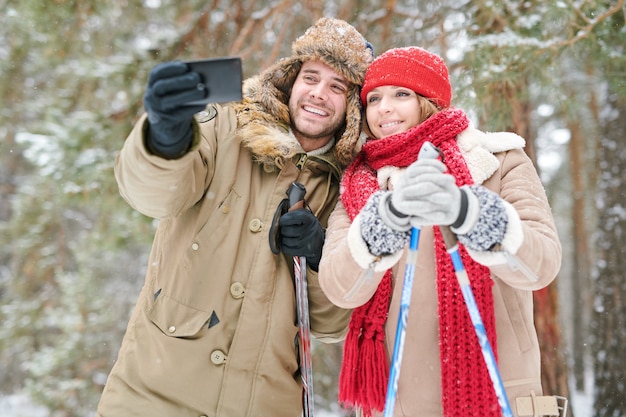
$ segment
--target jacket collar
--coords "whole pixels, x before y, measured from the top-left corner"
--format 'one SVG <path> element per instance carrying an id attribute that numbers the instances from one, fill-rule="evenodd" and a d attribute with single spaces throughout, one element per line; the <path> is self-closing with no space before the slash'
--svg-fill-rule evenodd
<path id="1" fill-rule="evenodd" d="M 465 159 L 473 179 L 475 183 L 480 184 L 492 176 L 495 171 L 499 168 L 500 164 L 494 153 L 502 152 L 515 149 L 522 149 L 525 145 L 525 140 L 516 134 L 509 132 L 483 132 L 471 126 L 459 134 L 457 141 L 459 148 Z"/>

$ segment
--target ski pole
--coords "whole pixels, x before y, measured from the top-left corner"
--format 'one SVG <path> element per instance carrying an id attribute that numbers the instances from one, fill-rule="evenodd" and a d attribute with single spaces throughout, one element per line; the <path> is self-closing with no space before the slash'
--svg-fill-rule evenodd
<path id="1" fill-rule="evenodd" d="M 406 333 L 407 322 L 413 283 L 417 252 L 420 233 L 420 229 L 413 227 L 411 231 L 409 250 L 405 267 L 405 271 L 398 319 L 390 372 L 387 390 L 386 401 L 384 411 L 384 417 L 392 417 L 394 412 L 397 389 L 402 359 L 404 342 Z"/>
<path id="2" fill-rule="evenodd" d="M 299 342 L 301 365 L 301 375 L 303 382 L 303 401 L 304 417 L 313 417 L 314 407 L 313 374 L 312 376 L 312 360 L 310 331 L 306 269 L 306 257 L 293 256 L 297 313 L 299 328 Z M 293 182 L 287 192 L 290 209 L 299 208 L 299 203 L 304 201 L 304 196 L 306 192 L 305 187 L 301 184 L 297 182 Z"/>
<path id="3" fill-rule="evenodd" d="M 452 260 L 456 276 L 461 288 L 462 294 L 478 339 L 483 357 L 485 361 L 496 395 L 504 417 L 513 417 L 513 415 L 493 351 L 490 343 L 488 339 L 484 325 L 472 291 L 468 275 L 461 258 L 458 248 L 458 241 L 456 235 L 452 232 L 448 226 L 439 226 L 448 252 Z"/>
<path id="4" fill-rule="evenodd" d="M 411 299 L 412 291 L 420 232 L 420 228 L 412 227 L 408 253 L 405 267 L 405 271 L 401 296 L 401 300 L 392 357 L 384 411 L 384 417 L 392 417 L 394 412 L 397 389 L 403 353 L 403 348 L 405 339 L 409 308 Z M 419 152 L 418 159 L 423 158 L 437 158 L 440 154 L 438 149 L 431 142 L 425 142 Z"/>
<path id="5" fill-rule="evenodd" d="M 472 291 L 468 275 L 461 258 L 458 248 L 458 240 L 455 234 L 451 230 L 449 226 L 439 226 L 447 251 L 450 255 L 458 282 L 462 291 L 463 297 L 479 342 L 484 360 L 486 365 L 500 406 L 504 417 L 514 417 L 510 406 L 497 364 L 493 350 L 488 339 L 484 325 Z M 440 156 L 442 151 L 430 144 Z"/>

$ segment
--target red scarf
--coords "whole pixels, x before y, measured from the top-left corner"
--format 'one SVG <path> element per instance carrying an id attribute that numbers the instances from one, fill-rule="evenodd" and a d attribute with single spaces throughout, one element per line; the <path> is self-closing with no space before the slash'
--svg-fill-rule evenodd
<path id="1" fill-rule="evenodd" d="M 436 256 L 442 399 L 443 415 L 447 417 L 495 417 L 501 415 L 496 395 L 448 253 L 439 229 L 434 227 Z M 434 115 L 421 124 L 405 132 L 378 140 L 369 140 L 344 174 L 342 181 L 342 201 L 351 220 L 355 218 L 372 194 L 379 189 L 376 171 L 385 166 L 406 167 L 415 161 L 423 143 L 428 140 L 443 151 L 445 164 L 459 186 L 473 183 L 469 170 L 459 150 L 456 140 L 457 135 L 468 127 L 469 122 L 464 112 L 457 109 L 448 109 Z M 367 417 L 375 410 L 383 411 L 389 375 L 389 366 L 385 346 L 385 324 L 392 292 L 391 270 L 387 270 L 370 301 L 353 311 L 344 346 L 344 354 L 339 384 L 339 401 L 348 406 L 361 408 Z M 497 356 L 495 322 L 493 309 L 492 282 L 488 268 L 474 262 L 461 245 L 460 253 L 471 282 L 471 286 L 492 347 Z"/>

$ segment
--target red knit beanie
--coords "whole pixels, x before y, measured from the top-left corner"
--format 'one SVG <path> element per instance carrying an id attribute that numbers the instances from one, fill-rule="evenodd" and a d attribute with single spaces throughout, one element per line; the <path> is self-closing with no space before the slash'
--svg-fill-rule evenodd
<path id="1" fill-rule="evenodd" d="M 420 47 L 393 48 L 382 54 L 372 62 L 366 73 L 360 97 L 364 108 L 366 104 L 366 96 L 372 90 L 377 87 L 390 85 L 408 88 L 424 97 L 435 100 L 440 107 L 449 108 L 452 96 L 451 85 L 449 79 L 448 70 L 445 63 L 441 57 Z"/>

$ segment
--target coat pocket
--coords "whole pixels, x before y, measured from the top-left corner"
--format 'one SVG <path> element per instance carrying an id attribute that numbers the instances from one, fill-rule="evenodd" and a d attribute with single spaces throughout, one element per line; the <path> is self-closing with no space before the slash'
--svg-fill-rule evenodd
<path id="1" fill-rule="evenodd" d="M 147 315 L 154 324 L 166 335 L 171 337 L 188 338 L 198 338 L 200 332 L 210 320 L 212 313 L 194 308 L 181 303 L 163 294 L 160 289 L 154 296 L 155 300 L 148 307 Z"/>

